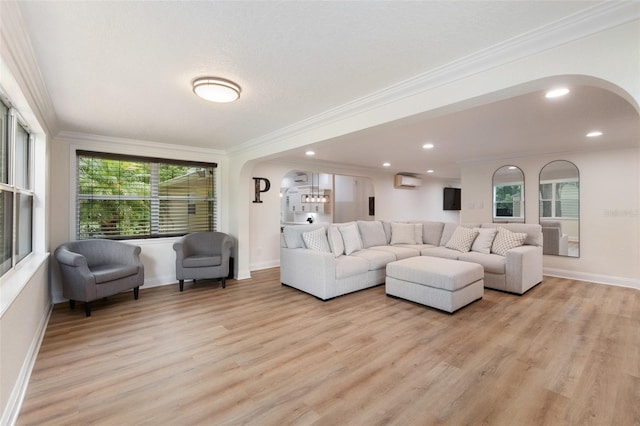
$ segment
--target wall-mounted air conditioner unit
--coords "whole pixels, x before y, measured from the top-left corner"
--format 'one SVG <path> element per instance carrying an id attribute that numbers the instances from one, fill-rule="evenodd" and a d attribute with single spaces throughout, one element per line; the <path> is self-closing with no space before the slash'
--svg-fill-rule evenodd
<path id="1" fill-rule="evenodd" d="M 413 188 L 421 186 L 422 180 L 418 177 L 403 175 L 397 174 L 399 175 L 395 175 L 395 179 L 394 186 L 400 188 Z"/>
<path id="2" fill-rule="evenodd" d="M 293 180 L 294 180 L 295 183 L 308 183 L 308 175 L 304 173 L 300 173 L 300 174 L 295 175 Z"/>

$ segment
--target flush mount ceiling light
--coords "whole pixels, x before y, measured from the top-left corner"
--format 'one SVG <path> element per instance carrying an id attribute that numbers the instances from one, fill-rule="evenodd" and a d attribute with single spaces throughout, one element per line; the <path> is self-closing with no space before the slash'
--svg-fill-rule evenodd
<path id="1" fill-rule="evenodd" d="M 233 102 L 240 97 L 241 89 L 236 83 L 228 80 L 216 77 L 202 77 L 193 81 L 192 85 L 194 93 L 198 96 L 204 99 L 212 102 L 223 103 Z"/>
<path id="2" fill-rule="evenodd" d="M 421 147 L 424 149 L 430 149 L 434 148 L 434 144 L 432 143 L 426 143 Z"/>
<path id="3" fill-rule="evenodd" d="M 547 91 L 545 95 L 546 98 L 556 98 L 561 97 L 566 95 L 571 91 L 567 88 L 558 88 Z"/>

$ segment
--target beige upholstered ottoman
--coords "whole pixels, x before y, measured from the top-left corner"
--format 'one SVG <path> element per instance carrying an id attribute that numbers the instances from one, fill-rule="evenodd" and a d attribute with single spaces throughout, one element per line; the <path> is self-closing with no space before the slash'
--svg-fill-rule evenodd
<path id="1" fill-rule="evenodd" d="M 481 265 L 469 262 L 424 256 L 418 256 L 389 263 L 386 268 L 386 294 L 408 300 L 451 313 L 483 297 L 484 289 L 484 271 Z"/>

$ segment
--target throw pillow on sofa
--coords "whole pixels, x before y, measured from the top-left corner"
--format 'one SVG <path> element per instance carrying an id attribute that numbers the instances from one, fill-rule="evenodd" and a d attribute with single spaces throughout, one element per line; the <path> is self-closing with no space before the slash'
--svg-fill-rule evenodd
<path id="1" fill-rule="evenodd" d="M 319 228 L 312 231 L 302 233 L 302 237 L 306 247 L 309 249 L 317 251 L 330 253 L 331 251 L 324 228 Z"/>
<path id="2" fill-rule="evenodd" d="M 359 229 L 362 242 L 363 248 L 367 248 L 375 246 L 383 246 L 387 245 L 387 241 L 382 222 L 378 221 L 358 221 L 357 224 Z"/>
<path id="3" fill-rule="evenodd" d="M 415 228 L 414 224 L 392 222 L 391 227 L 391 245 L 400 244 L 415 244 Z"/>
<path id="4" fill-rule="evenodd" d="M 472 245 L 471 250 L 472 251 L 481 253 L 490 254 L 492 245 L 494 240 L 497 233 L 497 228 L 473 228 L 478 231 L 478 235 Z"/>
<path id="5" fill-rule="evenodd" d="M 343 239 L 341 234 L 337 227 L 331 225 L 328 229 L 328 240 L 331 251 L 336 259 L 338 256 L 344 255 L 345 249 Z"/>
<path id="6" fill-rule="evenodd" d="M 415 231 L 414 238 L 414 244 L 423 244 L 423 224 L 421 223 L 415 223 L 414 226 L 414 233 Z"/>
<path id="7" fill-rule="evenodd" d="M 507 251 L 509 250 L 523 245 L 526 239 L 527 235 L 526 233 L 517 233 L 513 232 L 501 227 L 497 227 L 497 234 L 494 240 L 492 245 L 491 252 L 500 255 L 505 256 Z"/>
<path id="8" fill-rule="evenodd" d="M 344 244 L 345 250 L 345 254 L 349 255 L 354 252 L 362 249 L 363 247 L 357 224 L 354 223 L 349 225 L 343 226 L 339 228 Z"/>
<path id="9" fill-rule="evenodd" d="M 431 222 L 427 221 L 422 223 L 423 227 L 423 235 L 422 240 L 423 244 L 427 244 L 437 246 L 441 245 L 440 241 L 442 236 L 444 226 L 444 222 Z"/>
<path id="10" fill-rule="evenodd" d="M 479 232 L 472 228 L 468 228 L 460 226 L 454 230 L 453 234 L 450 239 L 445 245 L 445 247 L 459 251 L 464 253 L 469 252 Z"/>

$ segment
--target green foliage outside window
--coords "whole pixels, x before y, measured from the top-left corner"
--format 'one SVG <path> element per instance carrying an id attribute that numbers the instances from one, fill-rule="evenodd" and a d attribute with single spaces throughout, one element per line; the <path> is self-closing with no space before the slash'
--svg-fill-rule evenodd
<path id="1" fill-rule="evenodd" d="M 522 197 L 521 192 L 522 186 L 518 184 L 519 185 L 499 185 L 495 186 L 495 217 L 521 217 L 521 201 Z"/>
<path id="2" fill-rule="evenodd" d="M 214 164 L 203 165 L 199 163 L 181 165 L 156 161 L 141 161 L 137 158 L 130 160 L 126 158 L 120 159 L 112 155 L 101 158 L 99 154 L 78 154 L 78 238 L 136 238 L 152 236 L 182 235 L 189 232 L 214 230 Z"/>

